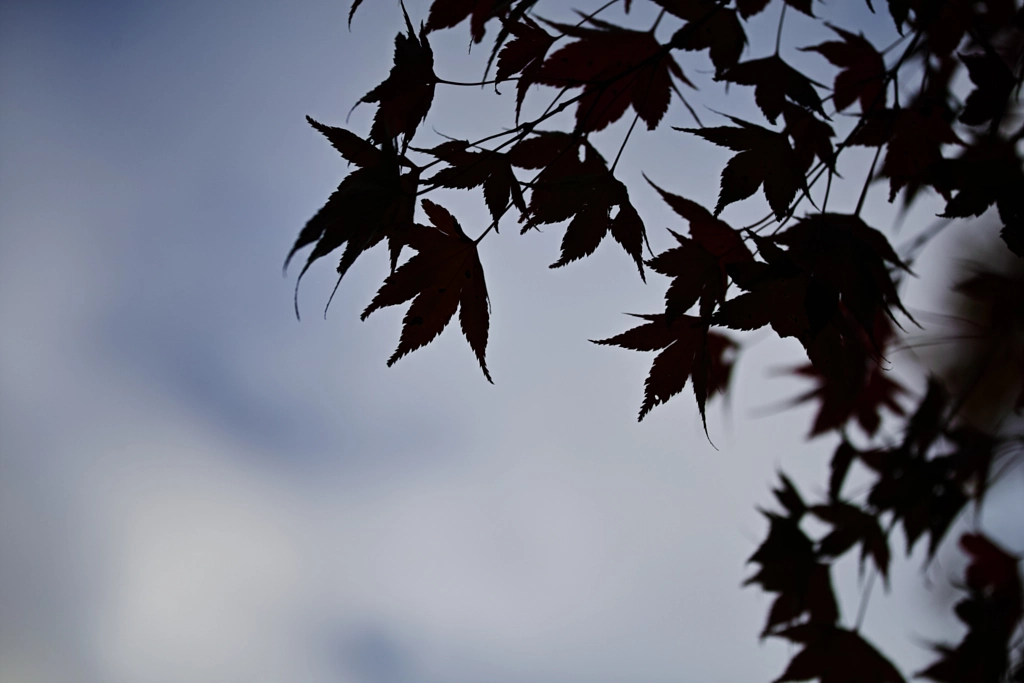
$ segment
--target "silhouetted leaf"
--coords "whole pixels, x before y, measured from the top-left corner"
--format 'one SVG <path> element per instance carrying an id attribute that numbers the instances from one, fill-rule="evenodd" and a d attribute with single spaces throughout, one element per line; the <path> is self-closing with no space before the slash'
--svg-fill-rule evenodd
<path id="1" fill-rule="evenodd" d="M 450 141 L 428 151 L 436 157 L 448 162 L 451 166 L 438 172 L 429 179 L 430 183 L 444 187 L 467 189 L 483 185 L 484 199 L 493 218 L 497 221 L 504 212 L 510 199 L 521 212 L 526 212 L 526 206 L 519 182 L 515 176 L 507 154 L 489 150 L 469 151 L 467 142 L 461 141 Z"/>
<path id="2" fill-rule="evenodd" d="M 523 168 L 543 168 L 532 184 L 524 232 L 538 224 L 549 224 L 571 219 L 561 244 L 561 257 L 550 267 L 560 267 L 593 253 L 604 238 L 609 233 L 633 259 L 643 279 L 642 244 L 646 238 L 644 224 L 630 201 L 626 187 L 609 172 L 603 157 L 583 138 L 563 133 L 541 133 L 518 143 L 509 150 L 508 157 L 513 165 Z M 579 159 L 581 147 L 584 159 Z"/>
<path id="3" fill-rule="evenodd" d="M 711 381 L 721 360 L 711 355 L 708 340 L 709 333 L 707 323 L 699 318 L 688 316 L 681 316 L 669 322 L 665 315 L 636 315 L 647 322 L 615 337 L 593 342 L 604 345 L 615 345 L 638 351 L 660 351 L 653 363 L 645 385 L 645 396 L 639 415 L 639 420 L 643 419 L 654 406 L 664 403 L 681 391 L 691 377 L 697 403 L 707 432 L 705 414 L 705 407 L 709 386 L 719 383 Z M 719 349 L 724 350 L 725 345 L 718 344 Z"/>
<path id="4" fill-rule="evenodd" d="M 656 127 L 668 109 L 674 77 L 692 86 L 667 50 L 658 43 L 650 32 L 640 32 L 603 24 L 601 28 L 586 28 L 560 24 L 550 24 L 576 40 L 548 56 L 537 76 L 536 82 L 561 88 L 584 87 L 584 93 L 576 108 L 577 131 L 584 132 L 601 130 L 620 118 L 630 104 L 650 130 Z"/>
<path id="5" fill-rule="evenodd" d="M 504 0 L 433 0 L 425 29 L 429 32 L 454 27 L 468 17 L 471 17 L 471 31 L 473 42 L 477 43 L 481 42 L 485 33 L 485 24 L 489 19 L 500 16 L 507 9 L 508 3 Z"/>
<path id="6" fill-rule="evenodd" d="M 674 278 L 666 293 L 666 316 L 671 320 L 685 313 L 699 300 L 701 317 L 709 318 L 717 304 L 723 301 L 728 283 L 726 267 L 737 262 L 753 260 L 739 233 L 697 203 L 665 191 L 648 180 L 670 206 L 689 223 L 691 239 L 669 230 L 680 245 L 657 256 L 647 263 L 655 271 Z"/>
<path id="7" fill-rule="evenodd" d="M 880 312 L 875 315 L 874 343 L 868 338 L 863 344 L 848 344 L 844 346 L 844 363 L 848 370 L 844 375 L 845 382 L 837 382 L 810 364 L 798 367 L 794 373 L 816 380 L 817 386 L 793 401 L 793 406 L 812 399 L 820 402 L 810 437 L 845 427 L 849 420 L 854 418 L 868 436 L 875 436 L 881 424 L 881 412 L 883 407 L 896 416 L 905 416 L 905 411 L 896 398 L 909 392 L 898 381 L 891 379 L 878 355 L 884 355 L 884 347 L 892 337 L 893 330 L 888 318 Z"/>
<path id="8" fill-rule="evenodd" d="M 862 35 L 849 32 L 835 26 L 828 26 L 842 37 L 843 41 L 829 41 L 816 46 L 802 49 L 817 51 L 834 65 L 843 68 L 835 78 L 833 102 L 837 111 L 841 111 L 859 99 L 863 113 L 876 108 L 883 108 L 886 103 L 886 91 L 885 87 L 886 67 L 882 56 Z"/>
<path id="9" fill-rule="evenodd" d="M 955 610 L 958 617 L 967 627 L 967 633 L 956 647 L 936 646 L 935 650 L 941 655 L 939 660 L 916 675 L 942 683 L 959 683 L 963 681 L 982 683 L 998 683 L 1011 680 L 1007 676 L 1010 660 L 1011 638 L 1020 622 L 1023 610 L 1021 581 L 1018 569 L 1019 559 L 1011 555 L 981 534 L 964 534 L 959 544 L 972 559 L 965 572 L 968 597 L 957 604 Z"/>
<path id="10" fill-rule="evenodd" d="M 652 0 L 670 13 L 686 21 L 685 25 L 675 32 L 669 44 L 672 48 L 693 51 L 709 50 L 709 55 L 717 74 L 737 64 L 747 41 L 742 24 L 735 11 L 718 3 L 711 3 L 700 0 Z"/>
<path id="11" fill-rule="evenodd" d="M 407 13 L 404 13 L 408 34 L 398 34 L 395 39 L 394 64 L 387 78 L 363 97 L 360 102 L 377 103 L 378 107 L 371 130 L 370 139 L 379 144 L 404 135 L 406 141 L 412 138 L 418 126 L 426 116 L 432 103 L 437 78 L 433 70 L 433 53 L 427 40 L 425 28 L 417 38 Z"/>
<path id="12" fill-rule="evenodd" d="M 1004 60 L 993 51 L 980 54 L 960 55 L 961 61 L 966 65 L 971 81 L 976 87 L 968 96 L 959 118 L 965 124 L 975 126 L 984 124 L 993 119 L 1001 119 L 1006 108 L 1008 99 L 1015 84 L 1015 78 Z"/>
<path id="13" fill-rule="evenodd" d="M 503 47 L 498 55 L 496 82 L 501 82 L 510 78 L 516 74 L 520 74 L 517 84 L 516 119 L 518 121 L 522 105 L 528 88 L 537 82 L 547 53 L 556 38 L 545 31 L 528 16 L 524 16 L 520 22 L 506 24 L 507 30 L 516 37 Z"/>
<path id="14" fill-rule="evenodd" d="M 881 654 L 857 633 L 836 627 L 808 624 L 794 627 L 779 634 L 792 641 L 805 646 L 792 660 L 785 671 L 775 682 L 817 680 L 821 683 L 905 683 L 904 679 L 892 663 Z"/>
<path id="15" fill-rule="evenodd" d="M 755 87 L 755 101 L 768 120 L 774 124 L 778 116 L 782 113 L 784 104 L 788 100 L 824 116 L 821 101 L 810 80 L 805 76 L 791 67 L 776 55 L 735 65 L 720 75 L 716 79 Z"/>
<path id="16" fill-rule="evenodd" d="M 860 569 L 869 555 L 884 579 L 888 582 L 888 573 L 890 554 L 887 540 L 876 516 L 848 503 L 834 501 L 827 505 L 811 506 L 810 512 L 833 527 L 831 532 L 819 542 L 819 551 L 822 555 L 836 557 L 840 556 L 856 544 L 861 544 Z"/>
<path id="17" fill-rule="evenodd" d="M 345 248 L 338 267 L 339 282 L 361 253 L 388 238 L 393 269 L 405 239 L 405 234 L 412 225 L 419 171 L 415 168 L 404 174 L 400 174 L 400 163 L 409 164 L 403 157 L 398 156 L 390 140 L 380 150 L 346 130 L 323 125 L 309 118 L 311 125 L 325 135 L 344 157 L 359 167 L 344 179 L 322 208 L 305 225 L 285 260 L 285 269 L 297 251 L 310 244 L 315 244 L 297 280 L 295 308 L 298 316 L 297 291 L 303 275 L 315 261 L 345 244 Z"/>
<path id="18" fill-rule="evenodd" d="M 728 204 L 750 197 L 763 185 L 766 198 L 778 219 L 785 217 L 798 190 L 807 186 L 800 160 L 789 143 L 787 136 L 741 120 L 730 117 L 739 127 L 700 128 L 696 129 L 680 128 L 676 129 L 698 135 L 716 144 L 740 152 L 732 157 L 722 171 L 720 196 L 715 210 L 716 217 Z"/>
<path id="19" fill-rule="evenodd" d="M 388 361 L 389 366 L 408 353 L 427 344 L 440 334 L 458 309 L 461 328 L 476 356 L 487 380 L 492 382 L 485 360 L 489 321 L 489 300 L 475 242 L 467 237 L 458 223 L 446 209 L 424 198 L 422 205 L 434 227 L 414 224 L 407 236 L 407 242 L 417 253 L 389 276 L 361 316 L 364 320 L 373 312 L 383 307 L 412 302 L 405 316 L 399 345 Z"/>
<path id="20" fill-rule="evenodd" d="M 1000 234 L 1007 246 L 1018 256 L 1024 256 L 1024 170 L 1014 142 L 994 136 L 985 136 L 965 148 L 959 158 L 942 160 L 942 177 L 956 193 L 947 202 L 944 215 L 950 217 L 980 216 L 994 203 L 997 207 L 1004 226 Z"/>
<path id="21" fill-rule="evenodd" d="M 812 542 L 799 526 L 799 517 L 785 517 L 765 512 L 770 524 L 768 536 L 747 562 L 761 565 L 758 570 L 745 584 L 758 583 L 765 591 L 779 594 L 772 605 L 762 636 L 775 635 L 801 620 L 816 624 L 834 624 L 839 617 L 828 566 L 820 562 Z"/>

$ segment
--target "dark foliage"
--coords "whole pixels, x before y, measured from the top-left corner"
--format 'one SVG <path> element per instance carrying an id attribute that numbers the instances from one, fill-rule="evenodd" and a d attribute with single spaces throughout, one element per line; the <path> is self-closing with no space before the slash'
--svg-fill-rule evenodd
<path id="1" fill-rule="evenodd" d="M 312 244 L 305 267 L 341 247 L 339 279 L 364 251 L 387 239 L 393 269 L 363 314 L 411 301 L 391 363 L 437 338 L 455 314 L 486 378 L 489 300 L 478 248 L 514 207 L 523 234 L 544 225 L 566 224 L 555 269 L 591 255 L 609 233 L 645 277 L 645 266 L 669 279 L 661 312 L 638 316 L 640 325 L 594 343 L 656 353 L 646 380 L 639 419 L 691 386 L 706 431 L 706 402 L 728 389 L 739 343 L 723 330 L 765 330 L 800 342 L 808 361 L 794 370 L 814 385 L 793 401 L 817 407 L 810 435 L 837 437 L 825 499 L 808 503 L 784 474 L 775 493 L 781 511 L 765 511 L 768 535 L 749 559 L 756 569 L 748 581 L 774 596 L 762 634 L 793 643 L 795 655 L 777 681 L 902 683 L 900 671 L 859 632 L 861 614 L 845 621 L 831 579 L 832 564 L 854 552 L 861 570 L 889 580 L 894 530 L 902 531 L 908 555 L 924 537 L 930 562 L 965 509 L 981 507 L 995 474 L 1021 455 L 1024 436 L 1012 430 L 1024 408 L 1024 280 L 983 265 L 954 289 L 987 314 L 971 332 L 984 351 L 972 358 L 974 380 L 955 385 L 933 376 L 920 396 L 889 373 L 901 327 L 917 323 L 899 300 L 899 283 L 912 272 L 885 235 L 860 217 L 869 183 L 886 180 L 891 203 L 900 195 L 906 208 L 927 191 L 944 198 L 944 217 L 957 222 L 994 211 L 1007 259 L 1024 257 L 1024 166 L 1018 149 L 1024 136 L 1019 102 L 1024 72 L 1024 10 L 1013 0 L 886 0 L 885 7 L 900 38 L 884 50 L 850 27 L 826 24 L 836 39 L 800 48 L 835 71 L 822 86 L 778 53 L 745 56 L 748 21 L 764 12 L 771 0 L 650 0 L 661 12 L 654 27 L 629 26 L 630 0 L 583 12 L 576 24 L 545 20 L 535 0 L 433 0 L 418 32 L 406 12 L 389 75 L 360 101 L 377 106 L 368 137 L 310 121 L 355 168 L 302 230 L 290 254 Z M 939 682 L 1022 680 L 1024 669 L 1014 638 L 1023 615 L 1019 560 L 975 529 L 959 536 L 970 561 L 956 614 L 967 630 L 959 645 L 936 645 L 936 661 L 917 675 Z M 680 100 L 698 124 L 675 128 L 734 152 L 721 171 L 719 197 L 713 209 L 648 181 L 686 225 L 670 231 L 676 245 L 644 260 L 647 229 L 626 185 L 615 174 L 618 158 L 640 120 L 654 131 L 674 113 L 673 100 Z M 440 85 L 429 39 L 468 20 L 472 42 L 482 43 L 490 26 L 497 32 L 485 71 L 496 61 L 495 85 L 515 80 L 515 126 L 477 141 L 451 140 L 429 148 L 413 146 Z M 704 126 L 684 98 L 679 84 L 694 88 L 679 62 L 693 75 L 713 71 L 715 83 L 751 87 L 763 123 L 723 114 L 728 125 Z M 828 212 L 819 179 L 840 180 L 836 160 L 854 145 L 878 151 L 854 213 Z M 472 240 L 448 210 L 425 198 L 420 204 L 431 225 L 414 222 L 417 196 L 436 188 L 480 190 L 493 221 Z M 997 362 L 1013 397 L 985 427 L 965 413 L 980 382 Z M 729 205 L 760 195 L 771 210 L 764 220 L 742 229 L 718 217 Z M 591 136 L 625 117 L 633 120 L 610 166 Z M 537 119 L 520 122 L 525 100 L 546 87 L 560 91 Z M 810 0 L 780 0 L 779 41 L 788 9 L 822 22 Z M 545 130 L 540 126 L 571 107 L 575 117 L 567 130 Z M 846 480 L 855 468 L 870 481 L 852 494 Z M 615 4 L 627 13 L 618 23 L 606 19 Z M 400 264 L 403 246 L 415 253 Z"/>

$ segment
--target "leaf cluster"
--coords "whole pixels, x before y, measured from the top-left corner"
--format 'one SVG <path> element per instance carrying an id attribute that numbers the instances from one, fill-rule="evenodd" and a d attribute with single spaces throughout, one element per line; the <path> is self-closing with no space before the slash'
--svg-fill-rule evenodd
<path id="1" fill-rule="evenodd" d="M 866 196 L 876 181 L 888 184 L 888 200 L 907 207 L 929 192 L 943 200 L 942 218 L 958 222 L 992 212 L 1008 255 L 1024 258 L 1024 170 L 1020 98 L 1024 75 L 1024 10 L 1013 0 L 886 0 L 866 1 L 869 10 L 889 11 L 896 41 L 885 50 L 851 27 L 827 22 L 809 0 L 647 0 L 660 12 L 653 27 L 630 20 L 631 0 L 612 1 L 571 23 L 548 20 L 538 0 L 433 0 L 418 31 L 403 6 L 404 29 L 396 35 L 391 72 L 359 101 L 376 107 L 367 136 L 308 120 L 354 168 L 301 231 L 287 259 L 312 246 L 299 279 L 313 263 L 341 248 L 339 282 L 362 253 L 387 241 L 392 269 L 361 317 L 384 307 L 409 304 L 390 364 L 435 340 L 455 315 L 486 380 L 490 303 L 481 256 L 504 221 L 516 219 L 523 235 L 545 226 L 565 226 L 554 269 L 586 259 L 611 235 L 646 282 L 649 270 L 668 279 L 660 311 L 635 315 L 636 326 L 594 343 L 655 354 L 643 388 L 639 420 L 690 386 L 707 434 L 707 402 L 728 390 L 744 333 L 758 329 L 799 343 L 807 358 L 794 372 L 814 385 L 792 401 L 817 408 L 809 437 L 838 436 L 825 499 L 809 505 L 785 474 L 775 495 L 782 511 L 766 511 L 768 535 L 750 559 L 757 569 L 748 581 L 775 595 L 762 636 L 786 639 L 800 648 L 777 681 L 904 681 L 894 666 L 859 633 L 860 619 L 845 623 L 830 577 L 833 563 L 855 551 L 861 568 L 888 581 L 893 531 L 903 533 L 907 554 L 925 537 L 930 561 L 965 508 L 980 508 L 997 469 L 1021 455 L 1022 436 L 1006 430 L 983 430 L 960 411 L 973 387 L 953 394 L 935 377 L 920 396 L 890 374 L 889 356 L 899 350 L 901 326 L 916 323 L 900 300 L 900 283 L 912 275 L 910 254 L 901 256 L 886 234 L 860 217 Z M 938 681 L 999 681 L 1014 667 L 1011 637 L 1022 615 L 1017 559 L 977 531 L 960 537 L 969 558 L 966 598 L 955 609 L 969 631 L 960 646 L 938 646 L 939 660 L 919 675 Z M 671 129 L 717 145 L 733 153 L 721 171 L 717 203 L 707 208 L 662 178 L 647 182 L 680 219 L 667 229 L 675 244 L 655 255 L 647 244 L 648 229 L 631 188 L 616 175 L 618 162 L 640 120 L 650 132 L 681 120 L 686 110 L 694 121 Z M 437 95 L 443 88 L 515 82 L 514 126 L 480 139 L 415 146 Z M 748 22 L 774 4 L 780 11 L 777 40 L 782 43 L 787 10 L 824 23 L 831 39 L 796 48 L 834 73 L 823 85 L 780 53 L 748 55 Z M 432 39 L 466 22 L 473 45 L 495 36 L 484 70 L 494 80 L 459 85 L 436 75 Z M 959 284 L 959 292 L 991 308 L 995 322 L 987 333 L 1017 339 L 1024 327 L 1021 282 L 986 270 Z M 684 96 L 699 88 L 690 74 L 713 73 L 708 87 L 750 88 L 763 122 L 723 114 L 719 125 L 704 126 Z M 841 154 L 854 146 L 876 150 L 856 207 L 828 209 L 832 181 L 840 181 Z M 448 208 L 420 196 L 440 188 L 481 192 L 492 222 L 466 231 Z M 731 205 L 763 199 L 768 212 L 760 222 L 740 227 L 722 218 Z M 595 134 L 632 118 L 614 157 L 598 149 Z M 847 476 L 855 467 L 872 480 L 864 495 L 848 493 Z M 522 120 L 526 101 L 552 94 L 539 117 Z M 1016 390 L 1015 411 L 1024 411 L 1024 360 L 1021 353 Z M 813 517 L 827 532 L 812 538 L 803 524 Z M 558 130 L 556 116 L 571 109 L 571 124 Z M 624 11 L 619 20 L 607 18 L 615 6 Z"/>

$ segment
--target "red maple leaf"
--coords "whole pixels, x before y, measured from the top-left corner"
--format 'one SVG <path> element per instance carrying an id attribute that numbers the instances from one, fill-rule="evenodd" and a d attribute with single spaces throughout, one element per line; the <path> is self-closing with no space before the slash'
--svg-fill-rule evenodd
<path id="1" fill-rule="evenodd" d="M 888 145 L 880 175 L 890 178 L 890 190 L 889 201 L 893 201 L 900 190 L 908 185 L 908 192 L 915 192 L 921 185 L 933 185 L 949 199 L 949 193 L 939 174 L 943 162 L 942 147 L 948 144 L 962 144 L 939 107 L 922 108 L 912 107 L 896 110 L 881 110 L 872 112 L 863 128 L 854 135 L 850 144 L 872 146 Z"/>
<path id="2" fill-rule="evenodd" d="M 807 624 L 793 627 L 779 634 L 787 639 L 805 645 L 803 649 L 792 659 L 784 673 L 775 682 L 816 680 L 825 683 L 905 683 L 905 679 L 887 658 L 855 632 L 833 626 Z"/>
<path id="3" fill-rule="evenodd" d="M 491 150 L 469 151 L 467 141 L 451 141 L 426 151 L 452 165 L 448 168 L 442 169 L 427 181 L 440 187 L 467 189 L 482 185 L 484 198 L 492 217 L 496 221 L 504 214 L 510 199 L 522 213 L 526 211 L 525 201 L 518 181 L 514 174 L 507 154 Z"/>
<path id="4" fill-rule="evenodd" d="M 489 323 L 489 301 L 476 243 L 465 235 L 460 225 L 446 209 L 424 198 L 422 206 L 434 227 L 416 224 L 407 232 L 406 243 L 418 252 L 388 277 L 361 316 L 364 321 L 372 312 L 386 306 L 398 305 L 413 300 L 403 319 L 403 327 L 398 347 L 388 361 L 389 367 L 403 356 L 427 344 L 440 334 L 458 309 L 461 328 L 474 353 L 487 380 L 492 382 L 485 360 Z"/>
<path id="5" fill-rule="evenodd" d="M 766 8 L 770 0 L 737 0 L 737 7 L 742 17 L 746 19 L 759 13 Z M 811 0 L 785 0 L 787 5 L 809 16 L 813 17 L 811 5 Z"/>
<path id="6" fill-rule="evenodd" d="M 838 609 L 831 582 L 829 567 L 822 563 L 812 541 L 800 527 L 800 521 L 807 509 L 792 483 L 783 475 L 783 487 L 774 493 L 786 510 L 786 515 L 762 511 L 769 520 L 769 534 L 748 561 L 761 566 L 743 585 L 757 584 L 767 592 L 778 594 L 771 608 L 761 636 L 776 635 L 783 629 L 796 623 L 833 624 L 838 618 Z"/>
<path id="7" fill-rule="evenodd" d="M 551 267 L 560 267 L 593 253 L 607 234 L 611 235 L 633 259 L 644 279 L 642 248 L 646 235 L 643 221 L 630 202 L 626 187 L 610 173 L 603 158 L 586 139 L 569 134 L 544 132 L 519 142 L 509 150 L 508 159 L 517 167 L 543 169 L 533 182 L 523 232 L 539 224 L 549 224 L 571 219 L 561 244 L 561 257 Z M 580 160 L 580 147 L 584 156 Z"/>
<path id="8" fill-rule="evenodd" d="M 798 168 L 802 168 L 805 172 L 810 168 L 815 156 L 831 170 L 835 172 L 835 154 L 831 139 L 835 134 L 831 126 L 804 108 L 787 101 L 783 105 L 782 113 L 786 124 L 785 132 L 793 141 L 793 149 L 797 158 Z"/>
<path id="9" fill-rule="evenodd" d="M 728 204 L 750 197 L 763 185 L 766 198 L 775 214 L 780 220 L 788 214 L 789 208 L 798 190 L 806 186 L 806 180 L 800 159 L 792 148 L 786 135 L 732 117 L 728 117 L 741 127 L 675 128 L 698 135 L 718 145 L 740 152 L 729 160 L 722 172 L 720 193 L 715 212 L 716 217 Z"/>
<path id="10" fill-rule="evenodd" d="M 943 159 L 941 176 L 955 194 L 948 201 L 943 215 L 949 217 L 979 216 L 995 203 L 1004 226 L 1000 234 L 1009 249 L 1019 256 L 1024 256 L 1024 173 L 1015 142 L 993 135 L 978 138 L 955 159 Z"/>
<path id="11" fill-rule="evenodd" d="M 939 646 L 935 648 L 942 657 L 917 675 L 942 683 L 958 683 L 962 681 L 976 681 L 980 683 L 997 683 L 1010 680 L 1006 675 L 1009 665 L 1010 640 L 1018 625 L 1024 612 L 1021 581 L 1018 569 L 1019 560 L 981 534 L 964 534 L 960 541 L 961 548 L 970 556 L 971 561 L 966 570 L 966 588 L 970 595 L 956 605 L 955 612 L 968 629 L 962 641 L 955 647 Z"/>
<path id="12" fill-rule="evenodd" d="M 812 319 L 826 321 L 834 316 L 834 306 L 821 311 L 810 294 L 813 285 L 811 275 L 795 264 L 786 252 L 769 240 L 755 235 L 753 239 L 757 245 L 759 253 L 766 261 L 736 264 L 728 271 L 734 282 L 747 291 L 723 303 L 711 321 L 715 323 L 736 330 L 754 330 L 769 324 L 779 337 L 795 337 L 805 341 L 812 328 Z M 821 328 L 825 322 L 820 322 L 813 327 Z"/>
<path id="13" fill-rule="evenodd" d="M 727 342 L 709 342 L 709 338 L 717 335 L 709 331 L 707 323 L 699 318 L 684 315 L 670 321 L 662 314 L 633 315 L 647 322 L 612 338 L 592 341 L 602 345 L 615 345 L 636 351 L 660 351 L 653 363 L 645 384 L 645 395 L 638 419 L 642 420 L 654 406 L 664 403 L 683 390 L 688 379 L 692 379 L 694 392 L 706 432 L 705 404 L 711 387 L 722 388 L 726 386 L 732 363 L 724 360 L 722 355 L 731 345 Z"/>
<path id="14" fill-rule="evenodd" d="M 787 64 L 777 55 L 745 62 L 735 65 L 716 77 L 716 79 L 755 87 L 755 101 L 768 120 L 774 124 L 781 113 L 787 100 L 825 116 L 820 99 L 810 80 Z"/>
<path id="15" fill-rule="evenodd" d="M 398 33 L 395 40 L 394 63 L 388 77 L 363 97 L 359 102 L 378 103 L 378 107 L 371 130 L 370 139 L 381 144 L 404 134 L 406 142 L 412 138 L 416 129 L 426 116 L 432 103 L 437 78 L 433 70 L 433 54 L 423 28 L 418 38 L 403 5 L 407 34 Z"/>
<path id="16" fill-rule="evenodd" d="M 961 54 L 960 58 L 967 68 L 971 81 L 976 87 L 968 96 L 959 118 L 961 122 L 973 126 L 982 125 L 993 119 L 1001 120 L 1016 80 L 1008 65 L 995 51 L 978 54 Z"/>
<path id="17" fill-rule="evenodd" d="M 709 318 L 717 304 L 723 301 L 728 284 L 726 267 L 735 263 L 752 260 L 752 256 L 743 241 L 739 233 L 697 203 L 663 190 L 648 179 L 650 183 L 675 212 L 689 222 L 691 239 L 669 230 L 680 245 L 660 254 L 647 263 L 656 272 L 675 278 L 666 293 L 666 317 L 671 320 L 685 313 L 699 300 L 701 317 Z"/>
<path id="18" fill-rule="evenodd" d="M 855 34 L 829 24 L 830 28 L 842 37 L 843 41 L 829 41 L 813 47 L 801 48 L 806 51 L 817 51 L 841 70 L 836 76 L 833 88 L 833 101 L 836 111 L 842 111 L 855 101 L 859 100 L 863 112 L 884 107 L 886 102 L 886 69 L 883 57 L 863 35 Z"/>
<path id="19" fill-rule="evenodd" d="M 825 213 L 807 216 L 774 237 L 774 243 L 789 247 L 787 254 L 800 268 L 813 275 L 817 280 L 835 288 L 842 303 L 872 341 L 876 350 L 880 345 L 875 333 L 877 315 L 880 311 L 893 318 L 891 308 L 895 307 L 910 318 L 900 301 L 890 274 L 890 268 L 908 269 L 898 257 L 884 234 L 866 225 L 857 215 Z"/>
<path id="20" fill-rule="evenodd" d="M 957 479 L 956 463 L 947 458 L 926 459 L 912 456 L 903 448 L 890 450 L 861 453 L 859 459 L 880 476 L 868 496 L 868 503 L 878 512 L 889 511 L 903 526 L 908 555 L 926 531 L 929 536 L 928 557 L 933 557 L 950 526 L 969 499 Z"/>
<path id="21" fill-rule="evenodd" d="M 419 169 L 415 168 L 404 174 L 400 174 L 400 165 L 411 166 L 404 156 L 397 155 L 391 140 L 380 149 L 345 129 L 326 126 L 306 117 L 310 124 L 324 135 L 345 158 L 359 167 L 345 178 L 325 204 L 301 231 L 285 262 L 285 269 L 297 251 L 310 244 L 316 243 L 296 281 L 295 308 L 298 317 L 298 287 L 304 274 L 316 260 L 345 245 L 345 249 L 338 266 L 339 282 L 361 253 L 388 238 L 394 269 L 408 228 L 412 226 Z"/>
<path id="22" fill-rule="evenodd" d="M 702 0 L 652 0 L 658 5 L 673 15 L 688 22 L 675 32 L 669 44 L 672 48 L 693 51 L 709 50 L 709 56 L 718 74 L 737 63 L 747 42 L 742 24 L 735 10 L 723 7 L 721 3 L 709 3 Z"/>
<path id="23" fill-rule="evenodd" d="M 516 118 L 517 122 L 528 87 L 536 83 L 548 51 L 555 40 L 555 36 L 550 35 L 528 16 L 523 16 L 520 22 L 506 24 L 507 31 L 516 37 L 503 47 L 498 55 L 496 84 L 508 79 L 516 74 L 520 74 L 517 84 Z"/>
<path id="24" fill-rule="evenodd" d="M 821 401 L 809 438 L 846 426 L 848 420 L 855 419 L 868 436 L 875 436 L 881 424 L 881 412 L 883 407 L 899 417 L 905 415 L 905 411 L 896 398 L 909 392 L 902 385 L 889 377 L 879 358 L 892 337 L 893 329 L 888 317 L 879 312 L 875 317 L 874 343 L 868 340 L 861 344 L 850 344 L 845 347 L 845 357 L 842 365 L 849 370 L 842 376 L 846 381 L 837 382 L 835 376 L 830 377 L 811 364 L 801 366 L 793 370 L 796 374 L 811 378 L 818 384 L 813 389 L 795 399 L 792 406 L 811 400 Z M 877 354 L 873 344 L 878 344 Z"/>
<path id="25" fill-rule="evenodd" d="M 433 0 L 425 29 L 428 32 L 454 27 L 470 16 L 471 31 L 473 42 L 477 43 L 481 42 L 485 34 L 485 22 L 494 17 L 499 17 L 507 10 L 508 2 L 501 0 Z"/>
<path id="26" fill-rule="evenodd" d="M 825 556 L 838 557 L 857 544 L 861 544 L 860 566 L 862 571 L 866 559 L 869 555 L 887 583 L 890 558 L 888 542 L 876 516 L 848 503 L 834 501 L 827 505 L 810 506 L 809 510 L 813 515 L 832 526 L 832 530 L 819 542 L 818 552 Z"/>
<path id="27" fill-rule="evenodd" d="M 667 111 L 675 78 L 692 86 L 666 48 L 659 44 L 651 33 L 630 30 L 600 22 L 598 29 L 551 23 L 556 28 L 577 40 L 551 54 L 543 64 L 536 79 L 537 83 L 563 88 L 584 87 L 584 92 L 576 108 L 577 131 L 582 132 L 601 130 L 620 118 L 630 104 L 639 117 L 653 130 Z"/>

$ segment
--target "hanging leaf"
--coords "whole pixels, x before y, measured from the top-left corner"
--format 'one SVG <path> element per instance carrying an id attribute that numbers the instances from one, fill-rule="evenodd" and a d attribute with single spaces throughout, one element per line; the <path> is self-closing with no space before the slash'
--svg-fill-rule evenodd
<path id="1" fill-rule="evenodd" d="M 371 130 L 370 139 L 380 144 L 401 136 L 408 142 L 426 116 L 432 103 L 437 78 L 433 70 L 433 53 L 427 40 L 425 28 L 417 38 L 410 20 L 403 6 L 407 33 L 397 35 L 395 40 L 394 63 L 388 77 L 363 97 L 360 102 L 377 103 L 378 107 Z"/>
<path id="2" fill-rule="evenodd" d="M 389 367 L 403 356 L 427 344 L 439 335 L 458 309 L 461 328 L 474 353 L 487 380 L 492 382 L 485 360 L 489 323 L 489 301 L 484 277 L 475 242 L 466 236 L 459 224 L 446 209 L 424 198 L 422 205 L 433 227 L 415 224 L 408 234 L 406 243 L 418 252 L 389 276 L 361 316 L 363 320 L 380 308 L 412 302 L 405 316 L 399 345 L 388 361 Z"/>

